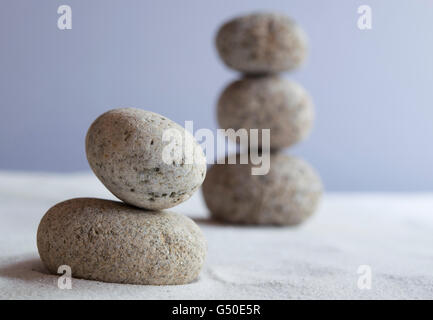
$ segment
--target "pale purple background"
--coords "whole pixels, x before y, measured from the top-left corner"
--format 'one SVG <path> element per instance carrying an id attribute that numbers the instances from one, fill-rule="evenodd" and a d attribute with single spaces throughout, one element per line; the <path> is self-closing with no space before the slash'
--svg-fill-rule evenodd
<path id="1" fill-rule="evenodd" d="M 89 170 L 84 151 L 84 139 L 87 128 L 98 115 L 115 106 L 137 106 L 160 113 L 180 123 L 193 119 L 197 128 L 216 128 L 215 101 L 224 86 L 238 75 L 226 68 L 218 59 L 213 43 L 215 32 L 221 23 L 232 16 L 260 9 L 277 10 L 291 16 L 301 24 L 310 37 L 311 53 L 305 67 L 286 76 L 298 81 L 308 89 L 316 103 L 317 121 L 311 137 L 291 151 L 312 163 L 320 173 L 328 190 L 406 190 L 413 191 L 433 189 L 433 1 L 347 1 L 310 1 L 302 0 L 260 1 L 256 0 L 112 1 L 32 1 L 2 0 L 0 10 L 0 170 L 76 171 Z M 371 5 L 373 12 L 373 30 L 361 32 L 357 27 L 357 7 L 363 4 Z M 72 7 L 73 29 L 68 31 L 57 30 L 57 6 L 67 4 Z"/>

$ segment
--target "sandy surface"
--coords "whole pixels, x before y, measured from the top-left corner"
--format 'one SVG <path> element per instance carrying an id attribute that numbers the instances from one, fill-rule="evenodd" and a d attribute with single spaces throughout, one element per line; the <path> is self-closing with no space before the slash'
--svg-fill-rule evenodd
<path id="1" fill-rule="evenodd" d="M 35 238 L 39 221 L 48 208 L 60 201 L 75 197 L 90 196 L 114 199 L 91 174 L 50 175 L 0 172 L 0 299 L 233 299 L 334 299 L 401 298 L 406 299 L 433 298 L 433 194 L 327 194 L 322 202 L 319 212 L 303 226 L 294 228 L 269 228 L 225 226 L 206 220 L 206 211 L 200 193 L 185 203 L 173 209 L 196 219 L 208 240 L 209 251 L 207 261 L 199 279 L 192 284 L 180 286 L 146 286 L 113 284 L 84 280 L 72 279 L 72 290 L 62 290 L 57 287 L 58 276 L 47 274 L 38 257 Z M 357 269 L 361 265 L 370 265 L 372 272 L 371 289 L 359 290 Z"/>

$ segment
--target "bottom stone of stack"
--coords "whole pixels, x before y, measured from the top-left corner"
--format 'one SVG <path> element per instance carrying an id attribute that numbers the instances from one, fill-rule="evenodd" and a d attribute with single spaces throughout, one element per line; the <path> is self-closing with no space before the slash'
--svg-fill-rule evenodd
<path id="1" fill-rule="evenodd" d="M 238 164 L 214 164 L 208 172 L 202 189 L 205 201 L 214 219 L 230 223 L 268 225 L 296 225 L 301 223 L 313 214 L 316 209 L 322 194 L 322 184 L 320 178 L 313 168 L 303 160 L 277 152 L 272 154 L 270 158 L 270 171 L 265 175 L 252 175 L 253 164 Z"/>
<path id="2" fill-rule="evenodd" d="M 137 284 L 163 285 L 186 284 L 197 278 L 204 263 L 207 249 L 206 241 L 199 227 L 189 217 L 166 211 L 155 212 L 139 209 L 116 201 L 88 198 L 78 198 L 62 202 L 49 209 L 40 222 L 37 235 L 37 245 L 42 262 L 51 273 L 56 274 L 61 265 L 70 266 L 73 277 L 107 282 Z"/>

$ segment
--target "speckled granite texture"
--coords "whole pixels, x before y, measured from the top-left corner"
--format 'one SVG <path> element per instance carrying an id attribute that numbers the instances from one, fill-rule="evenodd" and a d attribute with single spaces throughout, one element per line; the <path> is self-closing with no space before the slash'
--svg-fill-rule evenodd
<path id="1" fill-rule="evenodd" d="M 107 112 L 97 118 L 89 128 L 86 138 L 86 150 L 87 158 L 92 169 L 101 182 L 117 197 L 127 203 L 146 209 L 158 210 L 173 207 L 186 200 L 199 188 L 205 178 L 206 170 L 206 159 L 201 148 L 197 143 L 192 135 L 179 125 L 163 116 L 152 112 L 134 108 L 119 108 Z M 163 141 L 164 133 L 172 130 L 179 135 L 181 141 L 171 140 Z M 163 158 L 163 152 L 167 152 L 172 155 L 173 160 L 168 162 Z"/>
<path id="2" fill-rule="evenodd" d="M 107 282 L 162 285 L 188 283 L 196 279 L 204 263 L 206 252 L 206 241 L 199 227 L 190 219 L 183 215 L 164 211 L 159 212 L 147 211 L 126 205 L 121 202 L 91 198 L 77 198 L 62 202 L 52 207 L 41 220 L 37 235 L 37 243 L 40 256 L 44 264 L 51 273 L 56 274 L 59 266 L 64 265 L 70 266 L 74 277 Z"/>

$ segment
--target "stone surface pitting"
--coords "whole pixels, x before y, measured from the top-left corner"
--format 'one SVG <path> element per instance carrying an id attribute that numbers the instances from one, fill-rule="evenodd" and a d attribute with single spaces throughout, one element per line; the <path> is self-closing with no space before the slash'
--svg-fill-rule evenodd
<path id="1" fill-rule="evenodd" d="M 202 185 L 206 172 L 206 159 L 201 148 L 190 133 L 174 122 L 156 113 L 134 108 L 121 108 L 108 111 L 97 118 L 88 130 L 86 138 L 86 152 L 89 163 L 94 173 L 111 192 L 126 203 L 92 198 L 76 198 L 59 203 L 47 211 L 39 225 L 37 235 L 37 247 L 42 261 L 50 273 L 57 274 L 59 267 L 65 265 L 71 267 L 72 277 L 116 283 L 155 285 L 170 285 L 190 283 L 197 278 L 204 263 L 207 250 L 207 243 L 199 227 L 190 219 L 185 216 L 170 212 L 157 210 L 172 207 L 188 199 Z"/>
<path id="2" fill-rule="evenodd" d="M 184 284 L 196 280 L 204 263 L 207 249 L 206 241 L 199 227 L 187 216 L 165 211 L 157 212 L 138 209 L 116 201 L 87 198 L 77 198 L 62 202 L 49 209 L 40 222 L 37 235 L 37 244 L 41 260 L 51 273 L 56 274 L 60 265 L 67 265 L 71 267 L 73 277 L 108 282 L 136 284 L 163 285 Z"/>
<path id="3" fill-rule="evenodd" d="M 86 138 L 86 152 L 88 161 L 93 171 L 101 181 L 116 197 L 129 204 L 147 209 L 158 210 L 173 207 L 189 198 L 200 186 L 205 178 L 206 170 L 206 159 L 201 148 L 191 134 L 178 124 L 163 116 L 152 112 L 134 108 L 119 108 L 107 112 L 98 117 L 89 128 Z M 170 152 L 175 155 L 177 160 L 167 163 L 163 158 L 163 151 L 170 143 L 162 141 L 164 130 L 176 129 L 181 136 L 185 145 L 176 143 L 171 144 Z M 195 159 L 189 158 L 184 150 L 193 150 L 195 154 Z"/>

